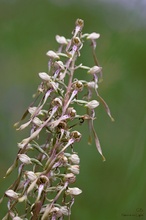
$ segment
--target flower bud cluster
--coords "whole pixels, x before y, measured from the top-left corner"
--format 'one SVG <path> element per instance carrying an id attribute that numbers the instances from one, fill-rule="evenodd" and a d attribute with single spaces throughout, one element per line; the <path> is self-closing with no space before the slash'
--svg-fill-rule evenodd
<path id="1" fill-rule="evenodd" d="M 95 41 L 100 35 L 96 33 L 82 35 L 82 30 L 84 23 L 82 19 L 77 19 L 71 40 L 67 39 L 63 36 L 56 35 L 56 40 L 59 45 L 58 51 L 49 50 L 46 54 L 48 57 L 48 73 L 40 71 L 39 75 L 41 82 L 34 97 L 35 99 L 24 114 L 21 121 L 28 115 L 29 117 L 28 121 L 18 127 L 17 130 L 22 130 L 29 126 L 30 131 L 30 135 L 18 143 L 19 150 L 16 158 L 14 162 L 7 172 L 6 177 L 18 166 L 18 177 L 11 186 L 5 193 L 4 197 L 8 197 L 8 212 L 4 219 L 39 219 L 43 220 L 62 219 L 66 216 L 71 215 L 71 207 L 74 201 L 74 197 L 80 194 L 82 190 L 76 187 L 72 187 L 72 184 L 76 182 L 76 177 L 80 172 L 80 159 L 77 153 L 74 152 L 74 146 L 76 142 L 80 142 L 82 136 L 80 132 L 73 128 L 87 121 L 89 126 L 89 136 L 92 131 L 97 149 L 104 159 L 98 138 L 93 125 L 93 121 L 95 118 L 95 109 L 101 101 L 104 105 L 107 112 L 111 117 L 110 112 L 108 107 L 104 100 L 100 97 L 97 91 L 99 74 L 102 68 L 95 63 L 95 66 L 91 67 L 80 65 L 76 66 L 76 60 L 80 55 L 80 51 L 83 46 L 83 38 L 88 41 L 94 42 L 93 49 L 95 49 Z M 74 73 L 81 68 L 87 73 L 91 75 L 91 81 L 79 80 L 74 77 Z M 77 104 L 82 109 L 86 108 L 87 114 L 82 115 L 82 111 L 77 112 L 76 108 Z M 98 101 L 92 98 L 93 91 L 97 95 Z M 18 203 L 22 207 L 21 214 L 17 208 Z M 86 97 L 82 95 L 85 88 L 88 92 Z M 65 81 L 67 76 L 68 82 Z M 81 97 L 78 101 L 78 96 Z M 22 209 L 24 213 L 22 215 Z"/>

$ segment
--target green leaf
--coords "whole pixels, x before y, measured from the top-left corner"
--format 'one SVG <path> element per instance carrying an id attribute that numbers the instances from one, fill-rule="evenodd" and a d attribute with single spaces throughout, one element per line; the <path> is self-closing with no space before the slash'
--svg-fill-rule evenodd
<path id="1" fill-rule="evenodd" d="M 10 175 L 13 170 L 17 167 L 18 161 L 16 159 L 14 162 L 9 168 L 6 173 L 5 177 L 3 178 L 5 178 Z"/>
<path id="2" fill-rule="evenodd" d="M 29 159 L 31 160 L 31 162 L 35 163 L 35 164 L 43 167 L 42 163 L 38 160 L 34 158 Z"/>

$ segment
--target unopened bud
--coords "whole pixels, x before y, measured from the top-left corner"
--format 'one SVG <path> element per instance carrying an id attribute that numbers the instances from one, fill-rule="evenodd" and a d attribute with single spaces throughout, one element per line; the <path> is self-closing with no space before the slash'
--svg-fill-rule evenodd
<path id="1" fill-rule="evenodd" d="M 55 61 L 54 66 L 55 64 L 55 68 L 57 66 L 58 68 L 58 65 L 60 69 L 65 70 L 65 67 L 62 61 Z"/>
<path id="2" fill-rule="evenodd" d="M 68 43 L 65 37 L 63 36 L 56 35 L 56 41 L 60 44 L 68 44 Z"/>
<path id="3" fill-rule="evenodd" d="M 30 181 L 32 181 L 36 180 L 37 177 L 35 173 L 31 171 L 26 171 L 25 174 Z"/>
<path id="4" fill-rule="evenodd" d="M 48 74 L 44 72 L 40 72 L 39 75 L 40 78 L 45 81 L 50 81 L 51 78 Z"/>
<path id="5" fill-rule="evenodd" d="M 82 190 L 76 187 L 72 187 L 74 188 L 69 188 L 66 190 L 66 194 L 69 195 L 74 196 L 78 195 L 82 193 Z"/>
<path id="6" fill-rule="evenodd" d="M 87 87 L 90 89 L 97 89 L 98 87 L 97 83 L 96 83 L 93 81 L 87 83 Z"/>
<path id="7" fill-rule="evenodd" d="M 89 102 L 84 106 L 92 110 L 93 109 L 97 107 L 98 105 L 99 107 L 99 102 L 95 100 L 93 100 Z"/>
<path id="8" fill-rule="evenodd" d="M 72 154 L 69 158 L 70 161 L 74 164 L 79 164 L 80 163 L 80 159 L 78 155 L 76 154 Z"/>
<path id="9" fill-rule="evenodd" d="M 18 157 L 21 162 L 25 164 L 31 164 L 31 159 L 25 154 L 18 154 Z"/>
<path id="10" fill-rule="evenodd" d="M 16 191 L 11 190 L 7 190 L 5 193 L 5 195 L 9 197 L 14 199 L 18 199 L 18 193 L 14 192 Z"/>
<path id="11" fill-rule="evenodd" d="M 87 36 L 87 40 L 88 39 L 94 40 L 99 38 L 100 36 L 100 34 L 98 33 L 92 32 L 94 33 L 92 33 Z"/>
<path id="12" fill-rule="evenodd" d="M 79 174 L 79 165 L 72 165 L 67 169 L 74 174 Z"/>
<path id="13" fill-rule="evenodd" d="M 59 55 L 58 57 L 57 53 L 53 52 L 55 51 L 50 50 L 45 54 L 51 58 L 58 59 L 59 59 Z"/>
<path id="14" fill-rule="evenodd" d="M 102 69 L 103 68 L 98 66 L 94 66 L 91 68 L 90 69 L 88 72 L 88 73 L 93 75 L 99 73 Z"/>
<path id="15" fill-rule="evenodd" d="M 73 173 L 69 173 L 64 176 L 64 181 L 70 183 L 74 183 L 76 181 L 76 177 Z"/>

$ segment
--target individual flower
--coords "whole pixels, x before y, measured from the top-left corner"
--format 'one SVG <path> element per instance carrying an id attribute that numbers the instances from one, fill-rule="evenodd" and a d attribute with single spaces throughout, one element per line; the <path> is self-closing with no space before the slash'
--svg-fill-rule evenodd
<path id="1" fill-rule="evenodd" d="M 36 117 L 32 120 L 35 125 L 38 126 L 42 125 L 43 122 L 37 117 Z"/>
<path id="2" fill-rule="evenodd" d="M 76 131 L 72 131 L 70 134 L 71 138 L 75 140 L 77 142 L 79 142 L 81 138 L 81 136 L 82 136 L 80 132 Z"/>
<path id="3" fill-rule="evenodd" d="M 96 82 L 92 81 L 91 81 L 87 83 L 86 82 L 86 86 L 90 89 L 97 89 L 98 88 L 98 84 Z"/>
<path id="4" fill-rule="evenodd" d="M 59 155 L 61 156 L 58 156 L 58 160 L 53 166 L 53 168 L 65 166 L 64 167 L 67 165 L 68 161 L 67 157 L 63 155 Z"/>
<path id="5" fill-rule="evenodd" d="M 83 83 L 81 81 L 77 80 L 74 82 L 73 81 L 72 87 L 74 90 L 81 91 L 83 90 Z"/>
<path id="6" fill-rule="evenodd" d="M 28 111 L 31 115 L 35 115 L 33 114 L 37 111 L 38 107 L 30 107 L 29 106 Z"/>
<path id="7" fill-rule="evenodd" d="M 57 98 L 53 99 L 52 103 L 55 107 L 55 105 L 58 106 L 62 106 L 62 98 L 60 97 L 55 97 Z"/>
<path id="8" fill-rule="evenodd" d="M 73 107 L 69 107 L 67 110 L 67 114 L 72 118 L 74 118 L 76 115 L 76 111 Z"/>
<path id="9" fill-rule="evenodd" d="M 63 112 L 66 112 L 67 109 L 70 104 L 75 97 L 78 93 L 79 91 L 80 93 L 83 89 L 83 83 L 81 81 L 77 80 L 74 82 L 73 82 L 72 86 L 73 90 L 70 97 L 68 101 L 64 107 Z"/>
<path id="10" fill-rule="evenodd" d="M 68 173 L 66 175 L 65 173 L 63 180 L 65 181 L 63 182 L 74 183 L 76 180 L 76 176 L 72 173 Z"/>
<path id="11" fill-rule="evenodd" d="M 61 205 L 60 210 L 62 213 L 62 214 L 67 216 L 71 215 L 71 211 L 69 210 L 67 206 L 62 206 Z"/>
<path id="12" fill-rule="evenodd" d="M 76 27 L 75 25 L 74 36 L 74 37 L 78 35 L 81 31 L 84 25 L 84 21 L 81 19 L 77 19 L 75 23 Z"/>
<path id="13" fill-rule="evenodd" d="M 60 123 L 61 122 L 69 118 L 71 116 L 67 115 L 64 115 L 62 116 L 58 119 L 51 122 L 50 123 L 51 128 L 53 128 L 57 127 Z"/>
<path id="14" fill-rule="evenodd" d="M 94 56 L 97 56 L 95 54 L 96 42 L 96 38 L 97 40 L 100 36 L 100 34 L 94 32 L 92 33 L 88 35 L 87 34 L 87 39 L 91 40 L 94 51 L 93 52 Z"/>
<path id="15" fill-rule="evenodd" d="M 58 60 L 60 61 L 55 61 L 54 65 L 55 67 L 59 67 L 61 70 L 65 70 L 65 66 L 62 61 Z"/>
<path id="16" fill-rule="evenodd" d="M 32 171 L 26 171 L 25 174 L 30 181 L 33 181 L 37 179 L 37 175 Z"/>
<path id="17" fill-rule="evenodd" d="M 62 211 L 61 213 L 60 208 L 56 207 L 54 207 L 50 210 L 50 214 L 52 214 L 52 219 L 56 220 L 54 219 L 59 218 L 62 216 Z"/>

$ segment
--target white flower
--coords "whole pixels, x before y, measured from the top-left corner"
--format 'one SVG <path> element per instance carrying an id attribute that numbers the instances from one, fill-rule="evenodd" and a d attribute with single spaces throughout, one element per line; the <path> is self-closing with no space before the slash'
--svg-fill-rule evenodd
<path id="1" fill-rule="evenodd" d="M 36 116 L 33 120 L 33 123 L 38 126 L 42 125 L 42 121 L 37 117 Z"/>
<path id="2" fill-rule="evenodd" d="M 67 173 L 66 175 L 65 173 L 64 179 L 65 183 L 67 181 L 69 183 L 74 183 L 76 180 L 76 176 L 72 173 Z"/>
<path id="3" fill-rule="evenodd" d="M 55 217 L 56 217 L 58 218 L 57 219 L 62 216 L 62 211 L 61 213 L 60 208 L 56 207 L 54 207 L 49 211 L 52 213 L 54 213 Z M 55 219 L 56 219 L 56 218 L 55 218 Z"/>
<path id="4" fill-rule="evenodd" d="M 21 149 L 26 145 L 22 143 L 18 143 L 18 147 Z M 31 149 L 31 145 L 32 144 L 28 143 L 26 149 Z"/>
<path id="5" fill-rule="evenodd" d="M 56 41 L 60 44 L 68 44 L 67 39 L 63 36 L 56 35 Z"/>
<path id="6" fill-rule="evenodd" d="M 39 77 L 45 81 L 50 81 L 51 77 L 46 73 L 44 72 L 40 72 L 39 75 Z"/>
<path id="7" fill-rule="evenodd" d="M 36 112 L 37 108 L 38 107 L 29 107 L 28 110 L 31 115 L 32 115 Z"/>
<path id="8" fill-rule="evenodd" d="M 76 131 L 73 131 L 71 132 L 71 136 L 74 140 L 75 138 L 75 141 L 79 142 L 82 136 L 80 132 Z"/>
<path id="9" fill-rule="evenodd" d="M 99 107 L 99 102 L 95 100 L 93 100 L 89 102 L 84 106 L 87 107 L 92 110 L 93 109 L 97 107 L 98 105 Z"/>
<path id="10" fill-rule="evenodd" d="M 17 216 L 12 219 L 14 220 L 24 220 L 18 216 Z"/>
<path id="11" fill-rule="evenodd" d="M 98 87 L 97 83 L 93 82 L 95 81 L 91 81 L 87 83 L 87 87 L 90 89 L 93 89 L 91 88 L 96 89 L 98 88 Z"/>
<path id="12" fill-rule="evenodd" d="M 55 61 L 55 65 L 59 66 L 62 70 L 65 70 L 65 67 L 62 61 Z"/>
<path id="13" fill-rule="evenodd" d="M 56 97 L 53 101 L 52 100 L 53 105 L 60 106 L 62 106 L 62 102 L 61 98 Z"/>
<path id="14" fill-rule="evenodd" d="M 64 216 L 65 214 L 66 216 L 71 215 L 71 213 L 67 206 L 62 206 L 61 205 L 60 210 Z"/>
<path id="15" fill-rule="evenodd" d="M 31 182 L 32 181 L 36 180 L 37 177 L 35 173 L 31 171 L 26 171 L 25 174 L 28 178 Z"/>
<path id="16" fill-rule="evenodd" d="M 102 68 L 103 67 L 96 66 L 94 66 L 91 68 L 90 69 L 88 72 L 88 73 L 94 75 L 92 74 L 96 74 L 100 72 Z"/>
<path id="17" fill-rule="evenodd" d="M 67 110 L 67 114 L 71 116 L 71 117 L 75 117 L 76 115 L 76 111 L 73 107 L 69 107 Z"/>
<path id="18" fill-rule="evenodd" d="M 74 188 L 68 188 L 66 191 L 67 194 L 70 195 L 74 195 L 72 196 L 78 195 L 82 193 L 82 190 L 76 187 L 72 187 Z"/>
<path id="19" fill-rule="evenodd" d="M 58 57 L 57 53 L 53 52 L 55 51 L 50 50 L 45 54 L 48 56 L 55 59 L 59 59 L 59 55 Z"/>
<path id="20" fill-rule="evenodd" d="M 31 164 L 31 159 L 25 154 L 18 154 L 19 159 L 22 163 L 27 164 Z"/>
<path id="21" fill-rule="evenodd" d="M 18 199 L 18 193 L 17 193 L 12 190 L 7 190 L 5 193 L 5 195 L 9 197 L 14 199 Z"/>
<path id="22" fill-rule="evenodd" d="M 79 165 L 72 165 L 67 169 L 70 171 L 74 174 L 79 174 Z"/>
<path id="23" fill-rule="evenodd" d="M 87 37 L 87 39 L 91 39 L 92 40 L 97 39 L 101 36 L 100 35 L 99 33 L 92 32 L 94 33 L 89 34 Z"/>
<path id="24" fill-rule="evenodd" d="M 78 155 L 76 154 L 72 154 L 69 158 L 70 161 L 74 164 L 79 164 L 80 163 L 80 159 Z"/>

